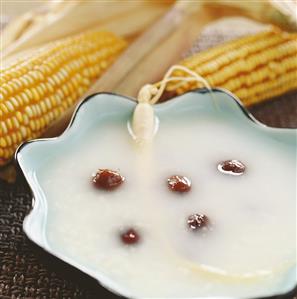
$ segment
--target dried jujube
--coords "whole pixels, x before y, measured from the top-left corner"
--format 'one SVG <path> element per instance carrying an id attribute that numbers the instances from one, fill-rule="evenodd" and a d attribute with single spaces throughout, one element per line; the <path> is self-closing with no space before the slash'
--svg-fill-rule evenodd
<path id="1" fill-rule="evenodd" d="M 207 226 L 209 222 L 209 220 L 207 216 L 203 214 L 193 214 L 188 217 L 187 222 L 189 228 L 194 231 L 200 229 L 201 229 Z"/>
<path id="2" fill-rule="evenodd" d="M 189 192 L 191 188 L 191 182 L 187 177 L 178 175 L 173 175 L 167 179 L 168 186 L 172 191 L 177 192 Z"/>
<path id="3" fill-rule="evenodd" d="M 131 228 L 121 233 L 120 237 L 122 242 L 127 245 L 133 245 L 139 242 L 140 240 L 140 236 L 138 232 L 134 229 Z"/>
<path id="4" fill-rule="evenodd" d="M 110 190 L 112 190 L 118 187 L 124 182 L 125 178 L 122 176 L 116 171 L 111 170 L 107 169 L 99 169 L 95 175 L 93 177 L 92 182 L 95 187 L 99 189 Z"/>
<path id="5" fill-rule="evenodd" d="M 225 160 L 227 161 L 223 161 L 218 164 L 218 170 L 223 173 L 234 175 L 242 175 L 245 171 L 246 167 L 245 166 L 241 161 L 237 160 Z"/>

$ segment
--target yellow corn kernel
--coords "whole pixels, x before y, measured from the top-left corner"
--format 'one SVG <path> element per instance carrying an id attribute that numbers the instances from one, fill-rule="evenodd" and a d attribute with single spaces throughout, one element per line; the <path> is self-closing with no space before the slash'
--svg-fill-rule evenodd
<path id="1" fill-rule="evenodd" d="M 21 142 L 41 135 L 51 123 L 62 115 L 64 111 L 76 103 L 79 99 L 90 87 L 92 83 L 102 75 L 104 71 L 126 47 L 126 42 L 112 33 L 99 31 L 91 31 L 48 44 L 34 53 L 28 58 L 19 60 L 0 71 L 0 166 L 9 161 L 14 151 Z"/>
<path id="2" fill-rule="evenodd" d="M 196 72 L 207 80 L 212 87 L 219 87 L 227 89 L 239 97 L 245 105 L 250 105 L 268 99 L 297 88 L 297 34 L 283 32 L 275 28 L 271 28 L 270 30 L 246 37 L 241 38 L 202 52 L 196 54 L 184 60 L 180 64 Z M 188 83 L 173 82 L 168 84 L 167 91 L 175 91 L 178 95 L 194 88 L 202 87 L 201 83 L 192 82 Z M 173 76 L 186 76 L 180 71 L 174 73 Z"/>

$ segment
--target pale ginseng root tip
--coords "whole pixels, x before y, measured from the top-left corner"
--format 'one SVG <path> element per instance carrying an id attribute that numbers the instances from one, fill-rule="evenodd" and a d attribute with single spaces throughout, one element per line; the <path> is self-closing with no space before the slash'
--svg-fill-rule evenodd
<path id="1" fill-rule="evenodd" d="M 132 134 L 134 138 L 137 143 L 146 143 L 151 142 L 153 138 L 156 131 L 156 127 L 157 123 L 155 117 L 154 110 L 151 104 L 147 103 L 138 103 L 135 109 L 133 114 L 132 125 Z"/>

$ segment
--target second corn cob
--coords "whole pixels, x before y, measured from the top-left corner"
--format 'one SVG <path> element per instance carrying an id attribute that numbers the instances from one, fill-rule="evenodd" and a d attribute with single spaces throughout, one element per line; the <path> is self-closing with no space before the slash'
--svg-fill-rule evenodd
<path id="1" fill-rule="evenodd" d="M 90 86 L 106 69 L 122 51 L 126 46 L 126 42 L 122 39 L 109 32 L 94 31 L 63 39 L 46 46 L 37 53 L 28 58 L 17 61 L 13 64 L 1 70 L 0 75 L 0 165 L 5 164 L 12 156 L 18 145 L 23 141 L 40 136 L 52 122 L 58 118 L 84 94 Z"/>
<path id="2" fill-rule="evenodd" d="M 232 92 L 240 98 L 246 106 L 274 97 L 291 90 L 297 89 L 297 33 L 291 34 L 283 32 L 273 27 L 269 30 L 253 35 L 238 39 L 233 41 L 199 53 L 192 56 L 179 63 L 196 72 L 207 80 L 212 87 L 222 87 Z M 167 90 L 179 94 L 202 86 L 198 83 L 194 82 L 181 83 L 176 84 L 169 84 Z M 183 76 L 183 73 L 176 72 L 174 76 Z"/>

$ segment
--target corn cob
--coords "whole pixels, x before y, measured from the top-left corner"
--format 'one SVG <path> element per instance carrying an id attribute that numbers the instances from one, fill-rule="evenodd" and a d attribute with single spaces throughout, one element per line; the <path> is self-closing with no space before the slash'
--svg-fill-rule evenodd
<path id="1" fill-rule="evenodd" d="M 239 39 L 233 41 L 199 53 L 185 59 L 180 64 L 196 72 L 207 80 L 212 87 L 221 87 L 227 89 L 239 97 L 246 106 L 251 105 L 279 95 L 292 90 L 297 89 L 297 33 L 291 34 L 283 32 L 275 28 L 257 34 Z M 175 84 L 175 82 L 168 85 L 167 91 L 179 94 L 202 86 L 196 82 L 188 82 Z M 175 72 L 173 76 L 184 76 L 183 72 Z"/>
<path id="2" fill-rule="evenodd" d="M 20 60 L 1 70 L 0 83 L 0 166 L 9 161 L 18 145 L 24 141 L 40 136 L 52 122 L 58 118 L 84 94 L 90 86 L 106 69 L 126 46 L 126 42 L 112 33 L 92 31 L 57 41 L 48 45 L 28 58 Z"/>

